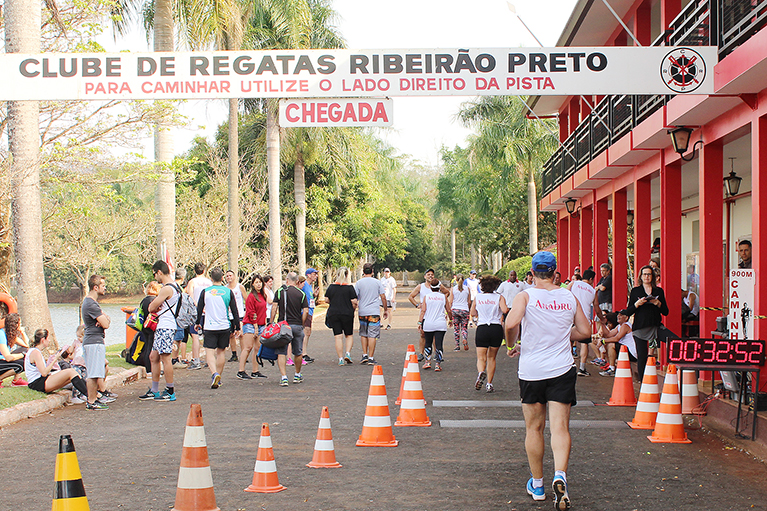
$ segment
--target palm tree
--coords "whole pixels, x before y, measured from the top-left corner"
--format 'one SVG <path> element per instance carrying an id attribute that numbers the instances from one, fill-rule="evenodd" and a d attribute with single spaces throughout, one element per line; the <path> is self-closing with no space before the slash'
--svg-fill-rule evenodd
<path id="1" fill-rule="evenodd" d="M 558 142 L 552 135 L 552 130 L 541 123 L 548 121 L 534 121 L 526 118 L 526 107 L 521 99 L 513 96 L 487 96 L 463 106 L 457 117 L 466 125 L 474 127 L 480 132 L 471 142 L 471 150 L 476 157 L 505 164 L 502 168 L 512 167 L 519 176 L 526 176 L 528 197 L 529 249 L 531 254 L 538 250 L 538 228 L 537 194 L 535 182 L 536 172 L 555 149 Z M 501 179 L 509 179 L 509 174 L 501 172 Z"/>
<path id="2" fill-rule="evenodd" d="M 37 101 L 10 101 L 8 105 L 8 127 L 9 147 L 12 158 L 9 166 L 13 222 L 13 236 L 16 270 L 16 284 L 18 303 L 23 323 L 30 326 L 47 328 L 52 332 L 52 323 L 48 306 L 43 267 L 43 245 L 40 182 L 39 115 L 39 106 Z M 41 49 L 41 3 L 33 0 L 7 0 L 5 6 L 6 53 L 39 53 Z"/>

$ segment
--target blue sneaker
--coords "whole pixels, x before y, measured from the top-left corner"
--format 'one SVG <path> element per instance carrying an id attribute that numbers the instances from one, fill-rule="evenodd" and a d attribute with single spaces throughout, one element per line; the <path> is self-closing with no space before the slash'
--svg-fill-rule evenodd
<path id="1" fill-rule="evenodd" d="M 171 394 L 171 392 L 170 394 L 166 388 L 162 393 L 158 393 L 158 395 L 154 397 L 154 401 L 176 401 L 176 396 L 175 392 Z"/>
<path id="2" fill-rule="evenodd" d="M 554 508 L 559 511 L 565 511 L 570 509 L 571 505 L 567 489 L 567 482 L 561 477 L 555 476 L 552 483 L 552 488 L 554 492 Z"/>
<path id="3" fill-rule="evenodd" d="M 542 501 L 546 499 L 544 488 L 543 486 L 535 488 L 533 486 L 533 478 L 531 477 L 527 483 L 527 493 L 536 501 Z"/>
<path id="4" fill-rule="evenodd" d="M 211 389 L 218 389 L 221 383 L 221 377 L 219 373 L 215 373 L 212 377 L 211 385 Z"/>

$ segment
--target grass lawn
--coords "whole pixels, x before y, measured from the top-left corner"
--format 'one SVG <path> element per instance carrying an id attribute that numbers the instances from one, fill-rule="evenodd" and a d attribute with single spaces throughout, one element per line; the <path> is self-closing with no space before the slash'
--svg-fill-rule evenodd
<path id="1" fill-rule="evenodd" d="M 8 378 L 3 381 L 3 387 L 0 388 L 0 409 L 8 408 L 21 403 L 43 398 L 47 396 L 43 393 L 29 389 L 25 386 L 21 387 L 11 387 L 12 378 Z M 106 346 L 106 355 L 110 368 L 121 368 L 130 369 L 136 366 L 127 363 L 120 355 L 121 351 L 125 348 L 123 344 Z M 26 379 L 23 372 L 22 377 Z"/>

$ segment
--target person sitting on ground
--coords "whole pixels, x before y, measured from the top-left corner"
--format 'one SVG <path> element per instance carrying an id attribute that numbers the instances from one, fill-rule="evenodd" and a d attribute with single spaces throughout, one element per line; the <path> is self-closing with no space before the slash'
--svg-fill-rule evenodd
<path id="1" fill-rule="evenodd" d="M 19 376 L 24 370 L 25 354 L 29 346 L 24 333 L 20 326 L 20 316 L 16 313 L 11 313 L 6 316 L 5 321 L 5 327 L 0 329 L 0 387 L 3 380 L 14 375 L 16 376 L 12 383 L 13 386 L 24 386 L 28 384 Z"/>
<path id="2" fill-rule="evenodd" d="M 54 371 L 54 367 L 60 359 L 62 354 L 66 350 L 61 350 L 54 356 L 50 358 L 47 364 L 40 350 L 47 348 L 49 343 L 49 333 L 47 329 L 38 329 L 35 333 L 25 360 L 25 371 L 29 382 L 28 387 L 39 392 L 50 393 L 63 387 L 71 382 L 74 388 L 84 395 L 87 395 L 87 387 L 85 381 L 81 378 L 76 369 L 71 368 Z"/>
<path id="3" fill-rule="evenodd" d="M 62 347 L 61 358 L 59 365 L 61 369 L 73 368 L 84 381 L 87 377 L 87 371 L 83 351 L 84 324 L 80 324 L 76 330 L 76 339 L 68 346 Z M 104 380 L 100 380 L 97 384 L 98 399 L 103 403 L 109 403 L 115 401 L 117 394 L 107 389 L 106 384 Z M 74 388 L 72 398 L 70 404 L 81 404 L 87 401 L 87 394 L 81 394 L 77 388 Z M 109 373 L 109 361 L 105 358 L 105 374 Z"/>
<path id="4" fill-rule="evenodd" d="M 607 313 L 605 323 L 600 326 L 603 337 L 601 343 L 607 347 L 609 368 L 600 372 L 600 376 L 615 376 L 615 372 L 617 356 L 617 345 L 624 345 L 628 348 L 630 362 L 637 362 L 636 346 L 632 332 L 632 325 L 629 321 L 630 317 L 628 311 L 624 309 L 616 313 Z"/>

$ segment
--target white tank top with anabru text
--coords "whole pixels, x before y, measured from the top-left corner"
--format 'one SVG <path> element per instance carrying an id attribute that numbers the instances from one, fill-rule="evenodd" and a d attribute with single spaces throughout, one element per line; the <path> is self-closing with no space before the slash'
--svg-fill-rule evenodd
<path id="1" fill-rule="evenodd" d="M 446 298 L 444 294 L 438 291 L 435 292 L 431 291 L 424 297 L 423 301 L 426 305 L 426 310 L 423 321 L 423 330 L 427 332 L 442 331 L 447 331 L 447 325 L 445 308 Z"/>
<path id="2" fill-rule="evenodd" d="M 502 324 L 502 313 L 499 302 L 500 302 L 501 295 L 497 293 L 486 293 L 480 292 L 476 295 L 475 306 L 478 318 L 477 324 L 480 325 Z"/>
<path id="3" fill-rule="evenodd" d="M 535 288 L 528 288 L 524 292 L 528 294 L 529 299 L 522 322 L 521 346 L 518 375 L 521 380 L 536 381 L 557 377 L 566 373 L 573 365 L 573 360 L 570 337 L 577 309 L 577 302 L 575 296 L 565 288 L 550 290 Z"/>

